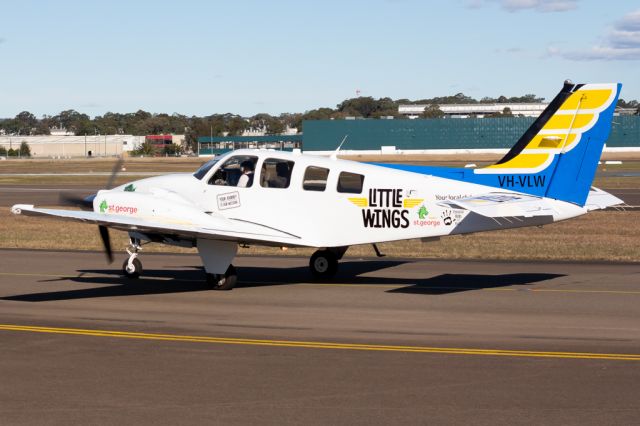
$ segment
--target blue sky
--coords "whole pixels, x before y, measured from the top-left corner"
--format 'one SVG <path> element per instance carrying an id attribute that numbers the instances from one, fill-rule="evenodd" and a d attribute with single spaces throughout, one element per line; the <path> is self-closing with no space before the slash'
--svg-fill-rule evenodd
<path id="1" fill-rule="evenodd" d="M 71 108 L 95 116 L 107 111 L 128 112 L 139 110 L 200 115 L 229 112 L 241 114 L 299 112 L 325 106 L 332 107 L 359 92 L 364 96 L 419 99 L 462 92 L 473 97 L 534 94 L 552 99 L 566 77 L 576 82 L 623 82 L 623 99 L 640 99 L 640 4 L 636 1 L 558 0 L 464 0 L 440 1 L 400 0 L 247 1 L 64 1 L 48 2 L 23 0 L 3 3 L 0 31 L 0 117 L 12 117 L 26 109 L 39 116 Z"/>

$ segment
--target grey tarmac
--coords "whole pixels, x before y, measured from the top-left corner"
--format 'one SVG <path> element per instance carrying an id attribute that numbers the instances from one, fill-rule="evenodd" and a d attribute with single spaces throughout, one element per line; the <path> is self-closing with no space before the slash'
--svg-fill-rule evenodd
<path id="1" fill-rule="evenodd" d="M 95 186 L 83 185 L 66 185 L 62 184 L 48 185 L 0 185 L 0 207 L 10 207 L 15 204 L 32 204 L 38 206 L 55 206 L 60 204 L 60 195 L 86 196 L 96 193 L 100 188 Z"/>
<path id="2" fill-rule="evenodd" d="M 238 257 L 235 262 L 241 279 L 237 288 L 229 292 L 210 291 L 205 284 L 197 255 L 143 254 L 144 278 L 130 282 L 119 276 L 118 263 L 107 267 L 101 253 L 52 251 L 0 250 L 0 416 L 5 424 L 124 424 L 400 424 L 636 424 L 640 418 L 640 271 L 638 264 L 447 261 L 392 259 L 346 259 L 333 282 L 312 282 L 307 271 L 308 259 L 284 257 Z"/>

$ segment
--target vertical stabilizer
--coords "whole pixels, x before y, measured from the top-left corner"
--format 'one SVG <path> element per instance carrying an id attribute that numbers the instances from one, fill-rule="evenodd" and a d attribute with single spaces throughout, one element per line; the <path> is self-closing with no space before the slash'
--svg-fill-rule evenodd
<path id="1" fill-rule="evenodd" d="M 609 135 L 614 110 L 622 84 L 573 84 L 567 81 L 560 92 L 503 159 L 491 166 L 474 171 L 478 175 L 498 175 L 499 186 L 504 187 L 504 182 L 535 182 L 535 189 L 532 193 L 577 204 L 583 206 L 587 198 L 605 142 Z"/>

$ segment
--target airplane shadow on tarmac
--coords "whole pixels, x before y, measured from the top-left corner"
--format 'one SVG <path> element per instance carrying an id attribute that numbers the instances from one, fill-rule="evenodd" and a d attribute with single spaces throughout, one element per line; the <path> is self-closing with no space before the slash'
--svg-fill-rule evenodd
<path id="1" fill-rule="evenodd" d="M 348 261 L 340 264 L 338 275 L 333 280 L 321 281 L 311 279 L 308 267 L 277 268 L 261 267 L 238 267 L 239 278 L 236 291 L 249 288 L 253 288 L 311 283 L 318 285 L 330 285 L 336 283 L 343 285 L 380 285 L 384 292 L 429 295 L 442 295 L 467 291 L 531 284 L 564 276 L 560 274 L 536 273 L 518 273 L 493 275 L 481 274 L 444 274 L 422 278 L 401 278 L 390 276 L 362 275 L 402 265 L 406 261 L 392 260 L 377 260 L 373 261 Z M 124 278 L 118 269 L 104 269 L 78 270 L 79 274 L 75 276 L 68 276 L 40 281 L 41 283 L 54 282 L 71 282 L 86 285 L 100 285 L 98 287 L 25 294 L 0 298 L 2 300 L 33 302 L 41 302 L 90 298 L 211 291 L 204 279 L 204 274 L 201 267 L 190 265 L 177 269 L 144 270 L 142 278 L 135 280 Z M 391 285 L 395 287 L 391 289 L 384 288 Z"/>

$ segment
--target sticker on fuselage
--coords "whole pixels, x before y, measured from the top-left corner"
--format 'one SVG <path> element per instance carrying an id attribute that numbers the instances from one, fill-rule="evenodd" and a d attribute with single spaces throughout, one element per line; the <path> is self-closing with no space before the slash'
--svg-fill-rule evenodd
<path id="1" fill-rule="evenodd" d="M 413 225 L 419 227 L 437 227 L 441 225 L 440 219 L 433 216 L 427 207 L 423 203 L 419 208 L 416 213 L 417 219 L 412 220 Z"/>
<path id="2" fill-rule="evenodd" d="M 217 197 L 218 210 L 223 210 L 232 208 L 236 208 L 240 206 L 240 200 L 238 191 L 228 193 L 220 194 Z"/>
<path id="3" fill-rule="evenodd" d="M 435 194 L 435 200 L 438 201 L 445 201 L 458 200 L 471 197 L 474 195 L 470 194 Z"/>
<path id="4" fill-rule="evenodd" d="M 409 210 L 414 208 L 423 202 L 423 199 L 405 197 L 403 189 L 370 188 L 368 192 L 368 197 L 352 197 L 348 200 L 355 205 L 362 208 L 361 213 L 364 228 L 406 228 L 410 226 L 409 214 Z M 413 194 L 415 191 L 407 191 L 407 193 Z"/>
<path id="5" fill-rule="evenodd" d="M 102 200 L 99 206 L 100 213 L 112 214 L 121 215 L 134 215 L 138 213 L 138 208 L 133 206 L 120 205 L 114 204 L 109 204 L 106 200 Z"/>

